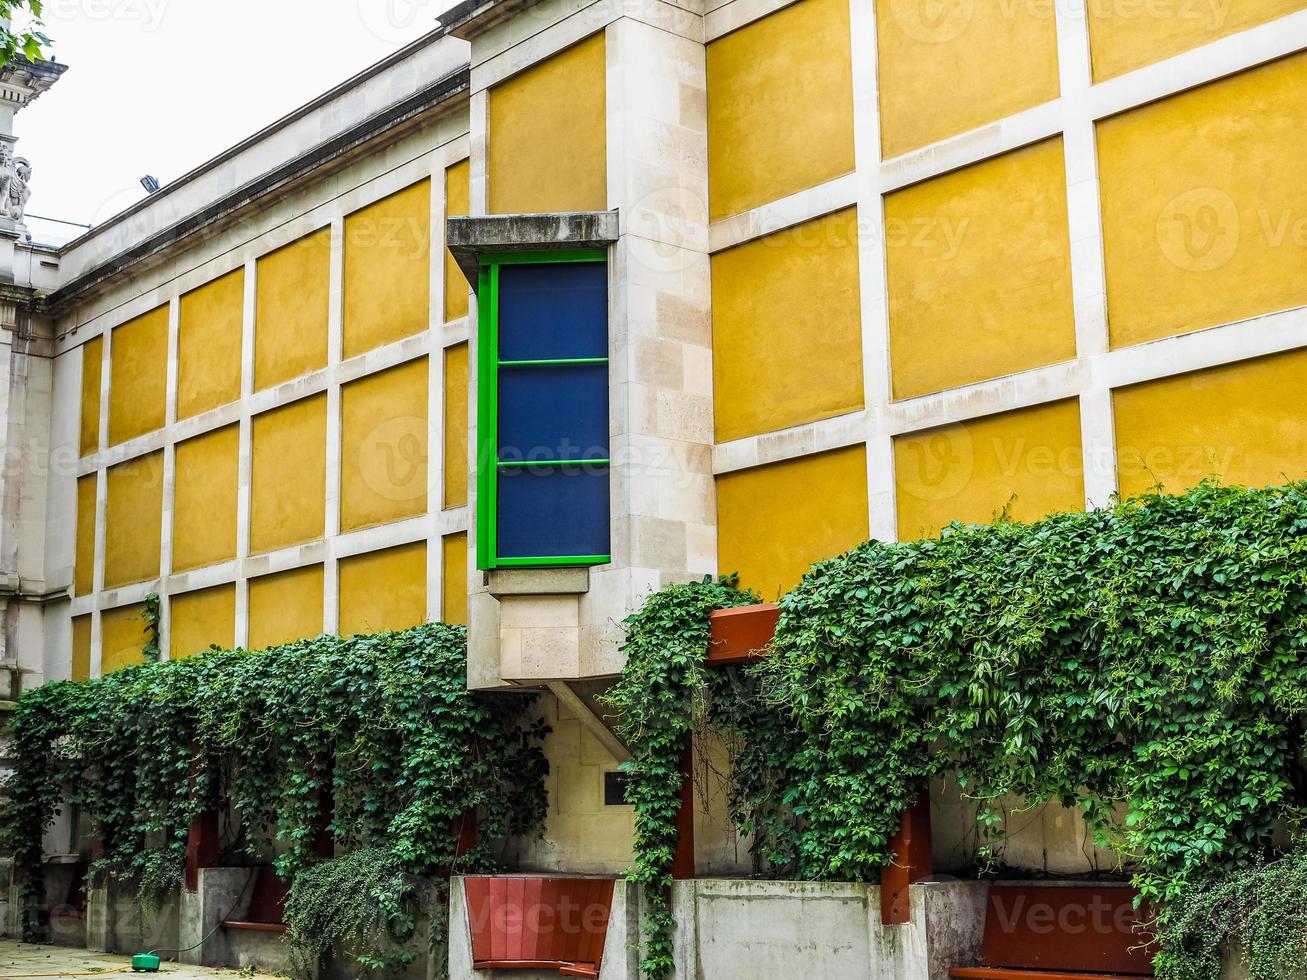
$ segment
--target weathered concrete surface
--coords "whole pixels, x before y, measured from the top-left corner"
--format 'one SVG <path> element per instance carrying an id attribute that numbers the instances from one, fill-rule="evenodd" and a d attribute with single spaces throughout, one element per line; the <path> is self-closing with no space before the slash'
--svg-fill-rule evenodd
<path id="1" fill-rule="evenodd" d="M 39 974 L 87 974 L 119 969 L 129 964 L 129 957 L 64 947 L 26 944 L 0 939 L 0 976 L 17 978 Z M 178 964 L 165 961 L 159 975 L 173 980 L 212 980 L 219 977 L 236 977 L 234 970 L 221 970 Z M 275 980 L 270 973 L 245 974 L 246 980 Z"/>
<path id="2" fill-rule="evenodd" d="M 1250 974 L 1246 956 L 1239 947 L 1228 944 L 1222 955 L 1222 980 L 1248 980 Z M 1287 978 L 1294 980 L 1307 980 L 1307 965 L 1302 965 L 1296 972 L 1282 974 Z"/>
<path id="3" fill-rule="evenodd" d="M 493 252 L 564 250 L 605 247 L 617 241 L 619 228 L 618 215 L 615 211 L 449 217 L 446 224 L 446 244 L 470 284 L 477 288 L 481 255 Z"/>
<path id="4" fill-rule="evenodd" d="M 560 567 L 556 568 L 508 568 L 489 571 L 489 591 L 492 596 L 582 594 L 589 591 L 590 569 L 586 567 Z"/>
<path id="5" fill-rule="evenodd" d="M 903 926 L 882 926 L 878 886 L 867 884 L 738 880 L 700 880 L 675 883 L 672 906 L 679 924 L 675 937 L 677 980 L 752 980 L 759 977 L 838 977 L 849 980 L 944 980 L 950 967 L 977 962 L 987 888 L 984 882 L 927 883 L 911 887 L 912 920 Z"/>
<path id="6" fill-rule="evenodd" d="M 180 916 L 178 900 L 175 896 L 156 909 L 145 909 L 132 893 L 126 891 L 111 880 L 101 886 L 87 889 L 86 943 L 89 950 L 127 954 L 154 949 L 175 950 L 182 944 L 178 942 Z"/>
<path id="7" fill-rule="evenodd" d="M 186 963 L 208 966 L 247 965 L 234 958 L 228 932 L 218 927 L 227 918 L 242 918 L 249 905 L 249 894 L 256 868 L 207 868 L 199 870 L 198 887 L 194 893 L 183 890 L 180 897 L 180 915 L 178 947 L 197 945 L 203 937 L 211 935 L 200 947 L 179 954 L 179 958 Z"/>
<path id="8" fill-rule="evenodd" d="M 879 887 L 863 884 L 701 879 L 674 883 L 671 902 L 678 925 L 673 937 L 676 980 L 758 980 L 762 978 L 816 977 L 846 980 L 945 980 L 949 967 L 978 962 L 987 884 L 980 881 L 916 884 L 911 888 L 912 923 L 886 928 L 880 921 Z M 600 980 L 638 980 L 640 922 L 644 911 L 631 885 L 618 880 Z M 490 980 L 488 972 L 472 970 L 471 941 L 462 880 L 454 879 L 451 895 L 449 966 L 451 980 Z M 544 980 L 555 972 L 522 973 L 521 980 Z"/>

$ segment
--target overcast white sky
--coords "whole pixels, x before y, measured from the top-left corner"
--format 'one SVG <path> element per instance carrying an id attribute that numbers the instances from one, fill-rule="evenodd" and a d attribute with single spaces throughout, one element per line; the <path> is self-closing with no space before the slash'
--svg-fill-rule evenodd
<path id="1" fill-rule="evenodd" d="M 34 171 L 29 213 L 86 223 L 99 222 L 144 196 L 138 179 L 148 172 L 165 184 L 428 30 L 454 0 L 45 0 L 45 33 L 54 40 L 53 57 L 70 68 L 53 89 L 16 116 L 17 153 L 31 160 Z M 61 242 L 79 232 L 31 221 L 34 239 Z"/>

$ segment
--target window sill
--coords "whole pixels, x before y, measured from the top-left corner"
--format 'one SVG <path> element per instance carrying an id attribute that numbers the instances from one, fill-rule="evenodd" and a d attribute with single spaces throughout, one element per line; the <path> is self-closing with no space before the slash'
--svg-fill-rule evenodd
<path id="1" fill-rule="evenodd" d="M 494 597 L 521 595 L 563 595 L 588 593 L 590 567 L 559 567 L 555 568 L 500 568 L 489 572 L 489 591 Z"/>

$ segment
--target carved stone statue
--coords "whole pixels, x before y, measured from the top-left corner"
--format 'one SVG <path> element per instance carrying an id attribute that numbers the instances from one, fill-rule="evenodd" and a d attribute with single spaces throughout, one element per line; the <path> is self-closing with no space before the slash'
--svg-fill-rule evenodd
<path id="1" fill-rule="evenodd" d="M 4 141 L 0 146 L 0 216 L 7 216 L 8 210 L 9 191 L 15 172 L 12 144 Z"/>
<path id="2" fill-rule="evenodd" d="M 30 185 L 31 173 L 31 166 L 27 158 L 19 157 L 14 160 L 14 172 L 9 182 L 7 196 L 5 204 L 8 215 L 17 223 L 23 223 L 26 205 L 31 195 Z"/>
<path id="3" fill-rule="evenodd" d="M 26 158 L 13 156 L 11 145 L 7 144 L 0 144 L 0 217 L 6 217 L 17 223 L 23 222 L 27 203 L 31 195 L 30 187 L 31 165 Z"/>

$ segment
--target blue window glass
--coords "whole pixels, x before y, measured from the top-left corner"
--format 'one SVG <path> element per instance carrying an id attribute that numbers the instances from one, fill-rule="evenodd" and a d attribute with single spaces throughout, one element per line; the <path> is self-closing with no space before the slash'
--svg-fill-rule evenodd
<path id="1" fill-rule="evenodd" d="M 544 359 L 607 357 L 607 277 L 605 263 L 575 263 L 505 264 L 499 269 L 499 358 L 504 361 Z"/>
<path id="2" fill-rule="evenodd" d="M 608 457 L 608 372 L 606 364 L 560 364 L 556 365 L 503 366 L 499 373 L 499 460 L 509 462 L 548 460 L 602 459 Z"/>
<path id="3" fill-rule="evenodd" d="M 607 466 L 588 464 L 573 464 L 566 466 L 528 466 L 501 468 L 499 474 L 498 557 L 510 559 L 551 558 L 607 555 L 609 548 L 609 483 Z"/>
<path id="4" fill-rule="evenodd" d="M 479 567 L 598 564 L 610 560 L 607 272 L 602 250 L 572 255 L 502 256 L 482 264 L 478 367 L 478 458 L 489 463 L 478 467 L 477 553 Z"/>

